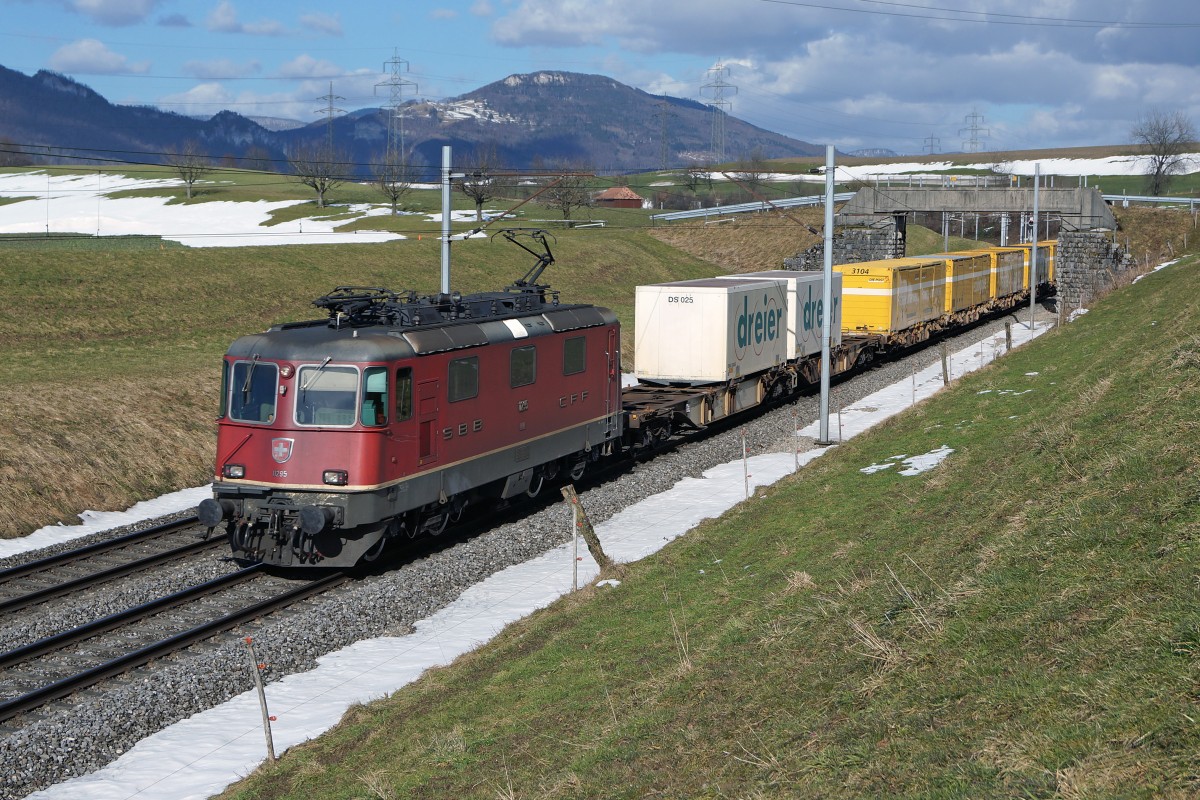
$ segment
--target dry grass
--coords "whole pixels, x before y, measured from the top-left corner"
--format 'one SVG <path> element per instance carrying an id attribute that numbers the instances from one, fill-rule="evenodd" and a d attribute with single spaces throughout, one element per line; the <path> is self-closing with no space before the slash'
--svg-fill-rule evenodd
<path id="1" fill-rule="evenodd" d="M 1131 206 L 1130 208 L 1113 208 L 1120 229 L 1116 235 L 1117 243 L 1128 250 L 1142 269 L 1176 257 L 1186 250 L 1195 251 L 1200 243 L 1200 220 L 1196 215 L 1183 208 L 1156 208 Z"/>
<path id="2" fill-rule="evenodd" d="M 120 378 L 80 385 L 42 385 L 37 393 L 8 388 L 0 389 L 0 404 L 9 427 L 0 432 L 0 480 L 7 489 L 0 495 L 0 519 L 6 520 L 0 536 L 21 535 L 48 521 L 59 520 L 70 523 L 84 509 L 110 510 L 128 507 L 136 498 L 144 498 L 209 481 L 215 443 L 215 426 L 212 422 L 217 376 L 207 375 L 196 378 L 143 382 Z"/>
<path id="3" fill-rule="evenodd" d="M 820 229 L 823 224 L 823 209 L 794 209 L 784 213 L 749 214 L 726 218 L 721 222 L 688 222 L 650 229 L 650 234 L 659 240 L 693 256 L 716 264 L 724 271 L 735 273 L 783 268 L 783 260 L 794 256 L 821 241 L 820 237 L 808 230 L 807 225 Z"/>

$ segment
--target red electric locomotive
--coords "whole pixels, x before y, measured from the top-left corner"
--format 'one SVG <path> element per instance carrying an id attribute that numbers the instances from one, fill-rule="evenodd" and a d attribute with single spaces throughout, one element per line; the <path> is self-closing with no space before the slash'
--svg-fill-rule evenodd
<path id="1" fill-rule="evenodd" d="M 504 292 L 425 297 L 373 288 L 342 287 L 314 302 L 329 311 L 329 319 L 279 325 L 234 341 L 224 360 L 213 498 L 201 502 L 198 516 L 210 529 L 224 524 L 236 558 L 279 566 L 348 566 L 377 557 L 391 539 L 439 533 L 474 500 L 532 495 L 561 471 L 579 477 L 588 461 L 610 451 L 622 436 L 619 325 L 611 310 L 589 305 L 563 305 L 548 287 L 534 283 L 548 259 Z"/>

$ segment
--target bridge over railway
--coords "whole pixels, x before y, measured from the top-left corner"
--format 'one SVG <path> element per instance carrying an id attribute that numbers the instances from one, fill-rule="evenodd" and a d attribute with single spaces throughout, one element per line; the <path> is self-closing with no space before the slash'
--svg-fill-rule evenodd
<path id="1" fill-rule="evenodd" d="M 861 225 L 912 213 L 1018 215 L 1031 213 L 1033 208 L 1033 190 L 1029 188 L 978 188 L 908 187 L 863 187 L 841 209 L 837 217 L 838 225 Z M 1073 188 L 1043 188 L 1039 190 L 1039 214 L 1059 220 L 1063 228 L 1068 230 L 1117 229 L 1116 220 L 1100 191 L 1093 187 Z"/>

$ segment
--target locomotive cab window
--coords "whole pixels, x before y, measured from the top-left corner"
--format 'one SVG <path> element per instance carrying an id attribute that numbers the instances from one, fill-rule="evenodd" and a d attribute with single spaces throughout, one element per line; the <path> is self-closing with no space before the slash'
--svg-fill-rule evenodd
<path id="1" fill-rule="evenodd" d="M 448 402 L 454 402 L 473 398 L 478 395 L 479 381 L 479 361 L 478 356 L 453 360 L 449 363 L 448 380 Z"/>
<path id="2" fill-rule="evenodd" d="M 228 410 L 229 380 L 230 366 L 228 362 L 223 361 L 221 373 L 221 387 L 218 417 L 222 418 L 226 417 Z"/>
<path id="3" fill-rule="evenodd" d="M 396 370 L 396 385 L 395 389 L 396 399 L 395 417 L 396 421 L 403 421 L 409 419 L 412 415 L 412 394 L 413 388 L 412 367 L 403 367 Z"/>
<path id="4" fill-rule="evenodd" d="M 355 423 L 358 398 L 358 371 L 351 366 L 302 365 L 297 372 L 297 390 L 295 396 L 295 414 L 297 423 L 303 425 L 328 426 L 350 426 Z"/>
<path id="5" fill-rule="evenodd" d="M 566 339 L 564 346 L 563 375 L 570 375 L 584 372 L 586 368 L 586 340 L 583 336 Z"/>
<path id="6" fill-rule="evenodd" d="M 362 389 L 360 420 L 364 426 L 381 426 L 387 424 L 387 415 L 389 403 L 387 389 L 387 367 L 370 367 L 364 370 L 364 375 Z"/>
<path id="7" fill-rule="evenodd" d="M 510 354 L 510 387 L 515 388 L 532 384 L 536 381 L 536 350 L 534 346 L 527 346 L 514 349 Z"/>
<path id="8" fill-rule="evenodd" d="M 230 387 L 229 414 L 230 419 L 241 422 L 268 424 L 274 422 L 276 413 L 278 373 L 276 364 L 253 361 L 237 361 L 233 366 Z"/>

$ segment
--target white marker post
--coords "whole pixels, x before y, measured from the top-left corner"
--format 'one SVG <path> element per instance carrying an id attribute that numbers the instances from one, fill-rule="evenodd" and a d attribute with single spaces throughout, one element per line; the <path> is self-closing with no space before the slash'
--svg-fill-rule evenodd
<path id="1" fill-rule="evenodd" d="M 450 264 L 451 200 L 451 161 L 452 147 L 445 144 L 442 148 L 442 167 L 441 171 L 442 185 L 442 218 L 441 261 L 441 294 L 450 294 Z"/>
<path id="2" fill-rule="evenodd" d="M 831 359 L 831 328 L 833 323 L 832 302 L 832 276 L 835 168 L 835 149 L 833 145 L 826 145 L 826 187 L 824 225 L 823 284 L 821 321 L 821 366 L 819 429 L 819 437 L 818 444 L 825 446 L 832 444 L 829 434 L 829 402 Z"/>
<path id="3" fill-rule="evenodd" d="M 1035 162 L 1033 202 L 1033 214 L 1031 230 L 1030 287 L 1030 331 L 1034 331 L 1034 320 L 1036 304 L 1036 289 L 1038 258 L 1038 226 L 1039 204 L 1040 164 Z"/>

